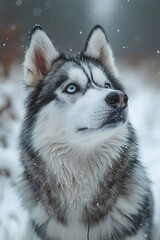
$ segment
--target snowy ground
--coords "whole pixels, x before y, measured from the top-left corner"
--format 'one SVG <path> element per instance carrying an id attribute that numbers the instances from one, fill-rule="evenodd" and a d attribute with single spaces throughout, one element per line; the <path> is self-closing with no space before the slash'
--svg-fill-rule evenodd
<path id="1" fill-rule="evenodd" d="M 13 67 L 9 79 L 0 79 L 0 240 L 29 240 L 32 238 L 25 233 L 27 222 L 27 215 L 20 206 L 20 202 L 14 189 L 15 184 L 21 170 L 17 160 L 17 153 L 16 149 L 18 130 L 23 111 L 21 105 L 22 101 L 23 91 L 21 84 L 22 74 L 19 67 Z M 160 141 L 160 110 L 159 106 L 160 102 L 160 88 L 153 84 L 152 85 L 146 80 L 149 76 L 147 68 L 143 66 L 134 70 L 130 67 L 124 68 L 124 64 L 120 64 L 121 76 L 126 87 L 130 101 L 130 118 L 132 122 L 137 130 L 140 141 L 141 151 L 141 157 L 153 182 L 153 187 L 152 187 L 154 195 L 156 207 L 156 222 L 160 223 Z"/>

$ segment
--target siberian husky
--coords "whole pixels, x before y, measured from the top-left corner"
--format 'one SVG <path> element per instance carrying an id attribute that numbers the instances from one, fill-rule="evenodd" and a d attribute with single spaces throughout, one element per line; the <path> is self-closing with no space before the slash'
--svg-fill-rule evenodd
<path id="1" fill-rule="evenodd" d="M 49 240 L 150 240 L 151 236 L 153 208 L 152 197 L 150 189 L 150 182 L 139 159 L 137 139 L 133 128 L 128 119 L 128 97 L 118 77 L 111 48 L 108 42 L 105 32 L 101 26 L 96 26 L 91 30 L 83 50 L 80 54 L 75 55 L 60 53 L 50 38 L 40 26 L 35 26 L 31 32 L 24 63 L 24 77 L 27 96 L 25 102 L 25 115 L 20 137 L 20 158 L 24 170 L 20 185 L 21 194 L 24 206 L 28 210 L 33 227 L 40 239 Z"/>

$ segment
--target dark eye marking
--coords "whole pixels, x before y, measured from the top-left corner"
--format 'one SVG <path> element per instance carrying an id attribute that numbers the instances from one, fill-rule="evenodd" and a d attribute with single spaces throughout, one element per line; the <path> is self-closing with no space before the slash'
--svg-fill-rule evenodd
<path id="1" fill-rule="evenodd" d="M 108 83 L 105 83 L 105 88 L 106 88 L 110 89 L 111 87 L 112 86 Z"/>
<path id="2" fill-rule="evenodd" d="M 61 76 L 59 80 L 58 78 L 58 80 L 55 84 L 55 89 L 59 88 L 61 85 L 65 83 L 68 79 L 66 76 Z"/>

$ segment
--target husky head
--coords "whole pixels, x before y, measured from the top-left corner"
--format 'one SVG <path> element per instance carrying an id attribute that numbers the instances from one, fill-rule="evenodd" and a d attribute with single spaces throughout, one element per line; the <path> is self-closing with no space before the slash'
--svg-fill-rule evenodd
<path id="1" fill-rule="evenodd" d="M 109 138 L 114 135 L 118 135 L 121 128 L 123 128 L 127 121 L 127 104 L 128 98 L 117 78 L 117 73 L 111 48 L 109 44 L 105 33 L 101 26 L 94 27 L 90 33 L 83 51 L 79 54 L 72 56 L 67 56 L 59 52 L 52 41 L 39 25 L 32 30 L 28 47 L 26 52 L 24 64 L 24 76 L 26 85 L 28 89 L 28 96 L 26 102 L 26 121 L 28 125 L 28 129 L 32 129 L 32 137 L 36 139 L 37 143 L 58 142 L 58 141 L 72 144 L 96 141 L 100 139 Z"/>

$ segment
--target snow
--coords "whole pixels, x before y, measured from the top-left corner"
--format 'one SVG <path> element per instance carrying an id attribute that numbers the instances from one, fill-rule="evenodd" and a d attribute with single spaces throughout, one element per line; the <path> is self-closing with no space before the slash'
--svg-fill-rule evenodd
<path id="1" fill-rule="evenodd" d="M 21 1 L 23 0 L 17 0 L 16 3 L 17 6 L 21 6 L 23 2 Z"/>
<path id="2" fill-rule="evenodd" d="M 39 7 L 35 8 L 34 7 L 33 14 L 33 15 L 37 17 L 40 16 L 40 15 L 42 11 Z"/>
<path id="3" fill-rule="evenodd" d="M 15 186 L 21 172 L 21 168 L 18 161 L 17 143 L 17 139 L 18 131 L 23 112 L 22 107 L 20 103 L 23 95 L 22 91 L 22 87 L 20 81 L 21 74 L 18 68 L 13 66 L 12 69 L 12 73 L 9 79 L 5 79 L 1 78 L 0 87 L 0 124 L 2 127 L 0 130 L 0 214 L 0 240 L 20 240 L 24 239 L 24 234 L 26 230 L 27 220 L 27 215 L 21 206 L 20 201 L 17 194 L 15 190 Z"/>
<path id="4" fill-rule="evenodd" d="M 160 221 L 160 168 L 160 110 L 159 106 L 160 100 L 160 86 L 154 85 L 152 81 L 150 85 L 147 80 L 147 76 L 150 77 L 149 68 L 148 70 L 144 63 L 140 69 L 135 69 L 135 70 L 127 68 L 127 71 L 122 67 L 121 71 L 124 84 L 126 86 L 127 92 L 129 96 L 129 111 L 130 119 L 136 130 L 139 138 L 140 150 L 140 156 L 143 163 L 151 179 L 152 183 L 152 190 L 154 195 L 155 209 L 155 222 L 158 224 Z M 160 230 L 159 235 L 160 237 Z"/>
<path id="5" fill-rule="evenodd" d="M 12 24 L 10 27 L 11 30 L 14 31 L 16 30 L 16 25 Z"/>
<path id="6" fill-rule="evenodd" d="M 1 78 L 0 87 L 0 126 L 2 126 L 0 129 L 0 214 L 0 240 L 24 240 L 33 239 L 27 223 L 28 219 L 27 213 L 23 210 L 15 189 L 15 186 L 21 172 L 21 168 L 18 161 L 17 140 L 20 124 L 23 114 L 22 101 L 24 94 L 21 82 L 22 78 L 21 66 L 12 66 L 12 70 L 9 78 L 5 79 Z M 152 181 L 152 190 L 154 194 L 155 206 L 155 220 L 158 224 L 160 220 L 160 158 L 160 110 L 159 106 L 160 100 L 160 86 L 151 83 L 150 78 L 149 69 L 144 62 L 141 67 L 134 69 L 122 62 L 119 66 L 124 85 L 125 85 L 129 96 L 129 103 L 130 119 L 137 130 L 137 133 L 139 137 L 140 147 L 140 156 Z"/>

